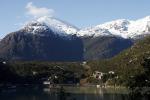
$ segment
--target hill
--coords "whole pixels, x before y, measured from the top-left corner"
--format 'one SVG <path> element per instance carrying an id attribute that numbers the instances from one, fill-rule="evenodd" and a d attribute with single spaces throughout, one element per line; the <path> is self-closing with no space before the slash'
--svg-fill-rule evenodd
<path id="1" fill-rule="evenodd" d="M 145 74 L 145 64 L 149 62 L 146 61 L 150 61 L 147 59 L 150 59 L 150 37 L 147 37 L 142 40 L 137 41 L 132 47 L 126 50 L 125 50 L 116 56 L 111 59 L 104 60 L 90 61 L 88 62 L 88 65 L 92 67 L 90 68 L 94 71 L 98 70 L 102 72 L 114 71 L 119 77 L 120 84 L 127 84 L 128 80 L 132 77 L 142 75 L 144 72 Z"/>

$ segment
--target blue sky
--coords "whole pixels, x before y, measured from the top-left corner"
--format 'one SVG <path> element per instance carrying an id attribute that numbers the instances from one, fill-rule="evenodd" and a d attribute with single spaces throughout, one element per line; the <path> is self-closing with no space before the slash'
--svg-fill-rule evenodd
<path id="1" fill-rule="evenodd" d="M 144 17 L 150 15 L 150 8 L 149 3 L 150 5 L 150 0 L 0 0 L 0 39 L 8 33 L 18 30 L 21 26 L 24 23 L 37 17 L 45 15 L 53 16 L 70 23 L 80 28 L 83 28 L 88 26 L 100 24 L 109 21 L 116 19 L 130 19 L 132 20 Z"/>

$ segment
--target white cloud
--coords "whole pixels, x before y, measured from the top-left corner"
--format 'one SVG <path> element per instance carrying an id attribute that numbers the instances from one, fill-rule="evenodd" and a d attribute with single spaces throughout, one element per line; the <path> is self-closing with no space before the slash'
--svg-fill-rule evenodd
<path id="1" fill-rule="evenodd" d="M 49 9 L 44 7 L 38 8 L 40 7 L 36 7 L 35 4 L 34 6 L 32 2 L 30 2 L 26 5 L 27 13 L 27 14 L 32 16 L 36 18 L 38 17 L 47 16 L 51 17 L 54 16 L 54 10 L 53 9 Z"/>

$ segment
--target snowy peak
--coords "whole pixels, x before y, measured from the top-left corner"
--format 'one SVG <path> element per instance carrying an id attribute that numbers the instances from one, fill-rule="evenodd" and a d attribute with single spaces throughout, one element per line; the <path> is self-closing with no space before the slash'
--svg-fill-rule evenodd
<path id="1" fill-rule="evenodd" d="M 129 32 L 131 33 L 135 33 L 136 31 L 138 35 L 139 33 L 139 35 L 144 32 L 150 32 L 149 30 L 150 24 L 150 16 L 148 16 L 146 17 L 135 21 L 131 21 L 131 23 L 129 27 Z"/>
<path id="2" fill-rule="evenodd" d="M 120 36 L 123 31 L 127 31 L 127 26 L 131 23 L 127 20 L 123 19 L 118 19 L 120 20 L 117 20 L 109 22 L 99 25 L 92 27 L 86 28 L 82 30 L 80 30 L 78 34 L 82 36 L 87 35 L 88 36 L 89 35 L 93 35 L 94 37 L 101 36 L 118 35 Z"/>
<path id="3" fill-rule="evenodd" d="M 39 33 L 43 31 L 52 31 L 52 32 L 61 36 L 75 35 L 73 34 L 75 34 L 80 37 L 81 36 L 92 36 L 96 37 L 101 36 L 116 36 L 124 38 L 136 38 L 140 36 L 144 36 L 148 34 L 150 34 L 150 16 L 148 16 L 144 18 L 136 20 L 132 20 L 120 19 L 109 22 L 106 22 L 106 23 L 91 27 L 90 27 L 83 29 L 80 30 L 72 25 L 68 24 L 68 23 L 52 17 L 43 16 L 45 17 L 41 17 L 25 25 L 24 29 L 29 33 L 33 33 L 34 34 Z"/>
<path id="4" fill-rule="evenodd" d="M 130 26 L 130 21 L 125 19 L 121 19 L 117 20 L 109 22 L 99 25 L 95 26 L 103 29 L 107 29 L 112 35 L 116 35 L 121 37 L 126 38 L 126 36 L 128 29 L 129 24 Z"/>
<path id="5" fill-rule="evenodd" d="M 136 38 L 136 37 L 141 35 L 150 34 L 150 16 L 147 16 L 147 17 L 137 20 L 133 21 L 131 20 L 121 19 L 109 22 L 92 27 L 86 28 L 79 31 L 78 34 L 82 36 L 87 35 L 91 35 L 96 37 L 99 36 L 109 35 L 113 35 L 125 38 Z"/>
<path id="6" fill-rule="evenodd" d="M 105 23 L 101 25 L 96 26 L 99 27 L 109 29 L 113 29 L 122 31 L 126 31 L 128 29 L 126 28 L 130 23 L 130 21 L 128 20 L 122 19 L 118 19 L 120 20 L 117 20 Z"/>
<path id="7" fill-rule="evenodd" d="M 47 25 L 55 32 L 56 31 L 58 33 L 75 34 L 78 30 L 78 29 L 72 25 L 68 24 L 68 23 L 55 18 L 52 18 L 45 16 L 43 17 L 42 17 L 36 20 L 39 21 L 37 22 L 43 23 Z"/>
<path id="8" fill-rule="evenodd" d="M 56 34 L 63 36 L 67 35 L 71 35 L 76 34 L 76 33 L 78 30 L 77 28 L 67 23 L 55 18 L 44 16 L 45 17 L 41 17 L 37 19 L 26 24 L 23 29 L 25 29 L 27 32 L 35 34 L 40 32 L 44 30 L 50 30 L 54 32 Z"/>

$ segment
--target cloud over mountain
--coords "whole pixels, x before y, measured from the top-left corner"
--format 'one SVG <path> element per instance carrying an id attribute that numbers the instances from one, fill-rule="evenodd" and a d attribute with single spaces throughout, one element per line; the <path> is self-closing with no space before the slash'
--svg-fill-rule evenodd
<path id="1" fill-rule="evenodd" d="M 47 16 L 51 17 L 54 16 L 54 12 L 56 12 L 52 9 L 50 9 L 43 7 L 38 7 L 32 4 L 34 3 L 30 2 L 26 5 L 27 13 L 27 14 L 36 18 L 38 17 Z"/>

